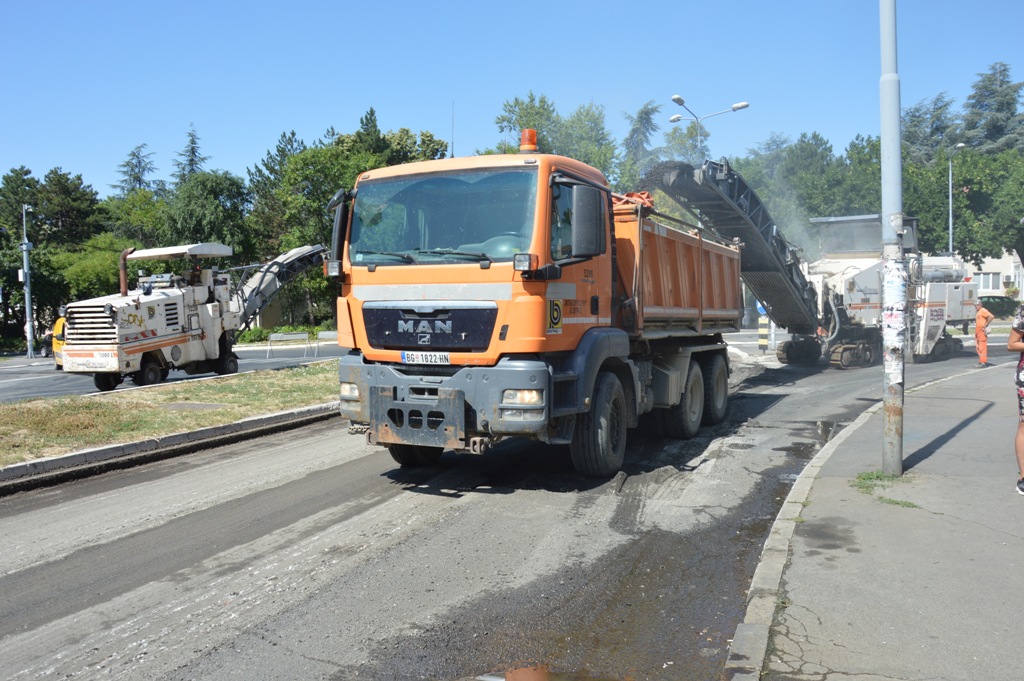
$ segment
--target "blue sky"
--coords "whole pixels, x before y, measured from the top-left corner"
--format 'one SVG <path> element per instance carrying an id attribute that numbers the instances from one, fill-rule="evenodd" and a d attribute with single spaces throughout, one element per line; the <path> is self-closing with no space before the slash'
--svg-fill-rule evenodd
<path id="1" fill-rule="evenodd" d="M 117 167 L 136 145 L 146 143 L 158 170 L 153 179 L 168 179 L 193 124 L 209 169 L 227 170 L 244 178 L 288 130 L 312 144 L 329 128 L 353 133 L 367 109 L 375 108 L 381 130 L 429 131 L 453 143 L 456 156 L 493 146 L 501 137 L 494 122 L 506 101 L 532 93 L 548 96 L 563 116 L 590 102 L 604 108 L 608 130 L 620 142 L 629 127 L 623 113 L 633 114 L 648 101 L 662 103 L 662 133 L 670 127 L 669 115 L 685 112 L 669 100 L 679 93 L 699 117 L 747 100 L 751 107 L 705 120 L 712 157 L 743 155 L 778 132 L 794 140 L 803 132 L 819 132 L 840 154 L 857 134 L 879 135 L 879 4 L 877 0 L 699 1 L 608 2 L 604 0 L 517 3 L 380 0 L 376 2 L 186 0 L 177 2 L 44 0 L 5 3 L 0 48 L 0 172 L 25 165 L 40 179 L 54 166 L 81 177 L 105 198 L 118 178 Z M 945 92 L 960 108 L 979 74 L 997 60 L 1009 64 L 1015 80 L 1024 79 L 1023 4 L 1018 0 L 995 0 L 969 5 L 961 0 L 897 0 L 899 71 L 903 109 Z"/>

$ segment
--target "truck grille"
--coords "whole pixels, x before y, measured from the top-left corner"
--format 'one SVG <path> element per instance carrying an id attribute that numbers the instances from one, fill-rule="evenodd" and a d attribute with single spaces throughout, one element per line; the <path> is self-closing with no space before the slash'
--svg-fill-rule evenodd
<path id="1" fill-rule="evenodd" d="M 411 302 L 408 307 L 390 302 L 381 304 L 369 303 L 363 305 L 363 315 L 368 341 L 372 347 L 383 349 L 422 350 L 468 352 L 484 352 L 488 347 L 497 318 L 497 305 L 485 307 L 439 306 L 433 309 L 426 309 Z"/>
<path id="2" fill-rule="evenodd" d="M 104 307 L 100 305 L 68 308 L 66 318 L 65 336 L 67 344 L 103 344 L 116 343 L 118 339 L 116 326 L 113 319 L 104 312 Z"/>

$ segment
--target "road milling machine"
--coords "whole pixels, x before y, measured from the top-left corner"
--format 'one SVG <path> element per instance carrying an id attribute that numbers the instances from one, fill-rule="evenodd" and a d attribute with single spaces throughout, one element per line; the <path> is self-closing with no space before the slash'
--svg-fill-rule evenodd
<path id="1" fill-rule="evenodd" d="M 207 373 L 230 374 L 238 371 L 238 358 L 232 350 L 236 330 L 247 327 L 283 285 L 308 268 L 322 264 L 325 246 L 306 246 L 295 249 L 263 265 L 237 269 L 246 272 L 234 287 L 230 271 L 200 262 L 232 256 L 232 247 L 213 242 L 140 250 L 126 249 L 120 256 L 119 293 L 72 303 L 64 308 L 65 324 L 63 366 L 66 373 L 91 373 L 98 391 L 114 390 L 127 377 L 140 386 L 155 384 L 165 380 L 172 369 L 191 374 Z M 136 288 L 129 289 L 128 261 L 160 261 L 186 261 L 189 266 L 180 273 L 147 274 L 140 270 Z"/>

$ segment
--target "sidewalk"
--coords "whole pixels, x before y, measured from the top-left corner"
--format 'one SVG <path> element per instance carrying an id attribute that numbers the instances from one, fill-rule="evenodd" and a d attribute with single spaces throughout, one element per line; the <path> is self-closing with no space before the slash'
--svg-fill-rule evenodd
<path id="1" fill-rule="evenodd" d="M 862 491 L 852 485 L 860 474 L 882 471 L 883 419 L 879 405 L 871 408 L 821 450 L 794 486 L 773 527 L 749 592 L 747 617 L 737 630 L 723 678 L 795 681 L 855 678 L 859 681 L 1016 679 L 1024 668 L 1024 587 L 1024 498 L 1015 492 L 1017 469 L 1012 443 L 1017 425 L 1017 402 L 1013 382 L 1014 361 L 962 373 L 904 394 L 903 478 L 890 485 Z"/>

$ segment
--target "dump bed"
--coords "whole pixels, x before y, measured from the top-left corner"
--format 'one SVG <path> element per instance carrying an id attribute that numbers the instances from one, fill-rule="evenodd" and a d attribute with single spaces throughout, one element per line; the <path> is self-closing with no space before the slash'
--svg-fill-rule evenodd
<path id="1" fill-rule="evenodd" d="M 656 214 L 653 210 L 649 194 L 643 193 L 616 197 L 615 218 L 616 254 L 619 283 L 625 303 L 621 308 L 620 323 L 636 339 L 651 339 L 681 336 L 694 336 L 739 331 L 742 314 L 742 290 L 740 274 L 740 255 L 738 247 L 719 238 L 709 231 Z"/>

